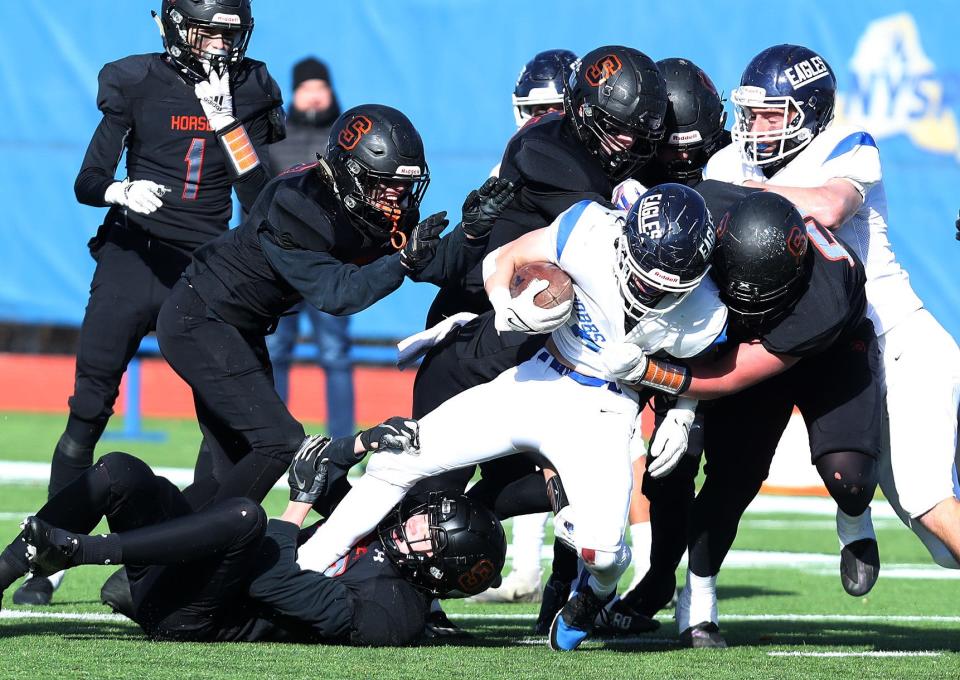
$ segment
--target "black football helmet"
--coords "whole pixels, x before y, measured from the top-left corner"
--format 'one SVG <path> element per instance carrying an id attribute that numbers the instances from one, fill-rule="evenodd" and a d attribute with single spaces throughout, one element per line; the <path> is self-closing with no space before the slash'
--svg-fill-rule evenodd
<path id="1" fill-rule="evenodd" d="M 656 143 L 662 140 L 667 107 L 666 86 L 657 66 L 649 57 L 635 49 L 621 46 L 604 46 L 591 51 L 573 64 L 564 94 L 565 116 L 586 148 L 600 160 L 607 175 L 614 180 L 622 179 L 653 157 Z"/>
<path id="2" fill-rule="evenodd" d="M 334 122 L 323 158 L 332 175 L 335 189 L 346 211 L 357 228 L 378 242 L 389 240 L 398 250 L 406 243 L 406 235 L 419 219 L 419 207 L 429 182 L 429 172 L 420 135 L 407 117 L 398 110 L 384 105 L 366 104 L 349 109 Z"/>
<path id="3" fill-rule="evenodd" d="M 807 231 L 803 218 L 788 199 L 771 192 L 755 192 L 738 201 L 723 217 L 718 228 L 718 245 L 714 259 L 713 276 L 719 286 L 721 298 L 728 307 L 748 327 L 761 328 L 776 320 L 795 303 L 805 288 L 809 278 L 810 264 Z"/>
<path id="4" fill-rule="evenodd" d="M 229 65 L 237 63 L 244 57 L 254 26 L 250 0 L 163 0 L 160 13 L 151 13 L 160 28 L 165 49 L 176 64 L 183 68 L 190 77 L 196 80 L 205 80 L 208 76 L 204 64 L 222 74 Z M 221 34 L 227 46 L 225 50 L 201 50 L 202 31 L 215 31 Z"/>
<path id="5" fill-rule="evenodd" d="M 739 87 L 733 90 L 731 97 L 734 107 L 735 121 L 731 131 L 733 142 L 738 144 L 745 162 L 756 166 L 781 165 L 809 144 L 833 119 L 836 93 L 836 80 L 831 68 L 821 56 L 806 47 L 783 44 L 768 48 L 753 58 L 744 70 Z M 755 109 L 781 109 L 784 115 L 782 128 L 773 130 L 752 131 Z"/>
<path id="6" fill-rule="evenodd" d="M 499 581 L 506 554 L 506 538 L 500 522 L 490 510 L 466 496 L 434 492 L 423 502 L 408 497 L 378 526 L 378 533 L 388 556 L 408 581 L 438 597 L 466 597 L 483 591 Z M 432 555 L 422 550 L 402 552 L 397 545 L 398 540 L 408 543 L 404 529 L 405 523 L 411 516 L 425 514 L 428 521 Z"/>
<path id="7" fill-rule="evenodd" d="M 663 141 L 658 145 L 656 157 L 650 164 L 659 167 L 659 175 L 671 181 L 688 184 L 701 178 L 703 168 L 709 159 L 726 141 L 724 130 L 726 119 L 723 102 L 715 86 L 705 72 L 692 62 L 678 58 L 658 60 L 657 65 L 664 78 L 669 99 Z"/>
<path id="8" fill-rule="evenodd" d="M 554 49 L 538 53 L 521 69 L 512 97 L 512 102 L 517 126 L 521 127 L 536 114 L 537 110 L 546 107 L 562 109 L 564 84 L 570 72 L 570 67 L 578 58 L 572 51 L 560 49 Z"/>
<path id="9" fill-rule="evenodd" d="M 651 188 L 634 203 L 627 215 L 622 234 L 617 240 L 617 274 L 625 313 L 635 321 L 648 314 L 662 314 L 674 308 L 699 284 L 709 269 L 717 235 L 712 218 L 702 197 L 694 190 L 682 184 L 666 183 Z"/>

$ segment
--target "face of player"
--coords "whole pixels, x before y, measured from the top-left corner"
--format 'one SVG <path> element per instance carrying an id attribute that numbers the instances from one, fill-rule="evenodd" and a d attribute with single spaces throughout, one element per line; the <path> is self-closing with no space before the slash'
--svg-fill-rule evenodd
<path id="1" fill-rule="evenodd" d="M 524 107 L 525 112 L 527 113 L 532 117 L 539 117 L 554 112 L 563 112 L 563 105 L 561 101 L 560 103 L 544 104 L 537 104 Z"/>
<path id="2" fill-rule="evenodd" d="M 797 115 L 795 108 L 791 105 L 787 107 L 755 108 L 744 109 L 748 119 L 748 131 L 757 134 L 757 146 L 760 153 L 768 151 L 775 151 L 789 122 Z M 763 135 L 769 133 L 768 138 Z"/>
<path id="3" fill-rule="evenodd" d="M 404 554 L 410 554 L 416 552 L 429 556 L 433 556 L 433 546 L 430 534 L 428 517 L 424 512 L 410 517 L 403 525 L 403 535 L 396 531 L 393 537 L 398 550 Z"/>
<path id="4" fill-rule="evenodd" d="M 188 43 L 192 46 L 195 56 L 202 59 L 206 56 L 213 56 L 226 57 L 236 38 L 236 33 L 232 31 L 212 28 L 189 27 L 188 32 Z"/>
<path id="5" fill-rule="evenodd" d="M 310 79 L 302 82 L 294 92 L 293 106 L 297 111 L 324 113 L 332 106 L 333 98 L 332 89 L 327 81 L 320 79 Z"/>

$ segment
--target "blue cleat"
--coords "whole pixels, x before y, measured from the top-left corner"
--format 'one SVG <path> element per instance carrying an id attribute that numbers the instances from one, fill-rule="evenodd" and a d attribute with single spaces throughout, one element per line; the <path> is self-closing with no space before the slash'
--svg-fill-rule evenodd
<path id="1" fill-rule="evenodd" d="M 593 629 L 597 617 L 603 610 L 605 605 L 613 599 L 615 592 L 603 597 L 598 597 L 582 579 L 577 589 L 572 596 L 556 616 L 550 628 L 549 647 L 556 651 L 574 651 L 588 637 Z"/>

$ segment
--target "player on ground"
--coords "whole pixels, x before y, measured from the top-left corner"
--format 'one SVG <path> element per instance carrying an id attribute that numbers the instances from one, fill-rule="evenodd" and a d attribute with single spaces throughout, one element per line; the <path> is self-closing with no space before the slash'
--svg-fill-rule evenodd
<path id="1" fill-rule="evenodd" d="M 263 338 L 282 315 L 302 300 L 332 314 L 357 313 L 398 288 L 405 278 L 441 284 L 464 274 L 481 258 L 490 226 L 514 189 L 509 182 L 492 178 L 464 201 L 462 222 L 447 237 L 439 238 L 448 223 L 444 213 L 437 213 L 418 223 L 420 202 L 430 179 L 420 136 L 409 120 L 398 110 L 372 103 L 346 111 L 334 125 L 324 157 L 314 164 L 296 166 L 267 184 L 245 223 L 199 249 L 160 313 L 157 330 L 161 351 L 174 369 L 193 388 L 199 421 L 210 458 L 198 462 L 195 483 L 208 485 L 210 498 L 248 497 L 260 501 L 280 476 L 305 436 L 275 389 Z"/>
<path id="2" fill-rule="evenodd" d="M 80 333 L 74 390 L 69 400 L 69 419 L 53 453 L 49 493 L 54 494 L 91 466 L 95 447 L 113 411 L 121 379 L 142 338 L 154 329 L 159 308 L 197 247 L 227 229 L 232 209 L 232 187 L 248 210 L 270 175 L 264 146 L 284 138 L 280 91 L 263 63 L 244 57 L 253 26 L 249 0 L 222 2 L 214 0 L 175 2 L 164 0 L 158 20 L 166 52 L 130 56 L 105 65 L 100 72 L 97 105 L 104 115 L 91 140 L 74 186 L 78 201 L 91 206 L 110 208 L 101 227 L 88 246 L 97 264 Z M 12 599 L 21 604 L 49 604 L 54 583 L 44 578 L 29 579 Z M 126 152 L 126 177 L 115 181 L 116 165 Z"/>
<path id="3" fill-rule="evenodd" d="M 573 595 L 553 621 L 549 644 L 554 650 L 574 650 L 589 634 L 602 607 L 614 595 L 618 579 L 629 563 L 629 547 L 622 541 L 632 481 L 628 446 L 638 409 L 638 394 L 613 382 L 604 358 L 609 345 L 632 344 L 641 352 L 665 351 L 674 356 L 692 357 L 706 350 L 726 326 L 726 311 L 706 274 L 715 238 L 713 223 L 700 195 L 682 185 L 663 185 L 648 192 L 627 215 L 587 201 L 574 205 L 548 227 L 533 231 L 491 253 L 484 262 L 485 282 L 499 328 L 551 334 L 546 347 L 521 365 L 507 370 L 491 382 L 464 391 L 421 419 L 419 456 L 374 456 L 360 479 L 324 526 L 301 552 L 301 566 L 318 566 L 339 556 L 420 479 L 436 473 L 524 451 L 541 453 L 562 478 L 570 505 L 567 516 L 576 520 L 576 547 L 586 567 Z M 514 299 L 507 288 L 517 267 L 536 260 L 560 265 L 572 278 L 576 297 L 548 310 L 535 306 L 533 297 L 547 282 L 534 282 Z M 484 427 L 469 428 L 482 413 Z M 591 451 L 590 465 L 584 465 L 583 451 Z"/>
<path id="4" fill-rule="evenodd" d="M 910 286 L 908 275 L 896 260 L 887 232 L 887 208 L 877 144 L 869 132 L 859 127 L 831 124 L 836 85 L 832 69 L 821 56 L 802 46 L 778 45 L 761 52 L 750 62 L 731 98 L 735 106 L 734 144 L 711 160 L 705 176 L 760 188 L 783 195 L 842 238 L 864 263 L 867 275 L 868 313 L 879 338 L 891 440 L 880 461 L 880 487 L 905 524 L 917 534 L 939 565 L 960 568 L 960 489 L 956 488 L 957 416 L 960 399 L 960 352 L 955 341 L 932 316 Z M 840 541 L 876 540 L 868 512 L 859 522 L 839 511 L 837 518 Z M 858 584 L 852 594 L 863 593 L 871 584 Z"/>
<path id="5" fill-rule="evenodd" d="M 48 501 L 0 556 L 0 594 L 30 568 L 40 574 L 84 564 L 126 564 L 133 596 L 128 615 L 153 639 L 188 641 L 264 641 L 331 642 L 368 646 L 411 644 L 419 638 L 431 596 L 461 596 L 483 590 L 498 578 L 505 556 L 504 532 L 493 514 L 463 496 L 436 496 L 420 506 L 400 506 L 372 533 L 356 543 L 345 556 L 322 573 L 301 570 L 296 563 L 296 549 L 312 529 L 298 531 L 313 505 L 323 502 L 328 490 L 370 450 L 416 445 L 416 422 L 393 418 L 358 435 L 333 440 L 315 435 L 305 439 L 288 473 L 292 499 L 282 517 L 268 522 L 261 506 L 246 498 L 230 498 L 195 512 L 192 500 L 138 459 L 126 453 L 110 453 Z M 111 528 L 109 534 L 88 535 L 104 517 Z"/>

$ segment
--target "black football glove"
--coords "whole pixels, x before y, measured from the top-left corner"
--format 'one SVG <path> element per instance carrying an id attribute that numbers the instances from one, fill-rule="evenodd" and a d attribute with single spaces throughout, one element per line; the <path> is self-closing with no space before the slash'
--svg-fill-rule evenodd
<path id="1" fill-rule="evenodd" d="M 415 226 L 411 232 L 406 243 L 400 251 L 401 264 L 411 273 L 416 273 L 422 271 L 434 257 L 440 239 L 440 235 L 449 224 L 444 211 L 430 216 Z"/>
<path id="2" fill-rule="evenodd" d="M 360 432 L 359 436 L 362 445 L 366 451 L 374 451 L 385 448 L 400 449 L 408 453 L 418 453 L 419 447 L 419 424 L 416 420 L 396 416 L 390 418 L 384 422 L 367 430 Z"/>
<path id="3" fill-rule="evenodd" d="M 331 442 L 330 438 L 318 435 L 310 435 L 305 438 L 295 455 L 288 469 L 288 484 L 290 488 L 290 500 L 298 502 L 313 504 L 325 493 L 328 485 L 328 466 L 329 458 L 323 455 Z"/>
<path id="4" fill-rule="evenodd" d="M 471 191 L 466 198 L 462 207 L 462 229 L 469 238 L 482 238 L 487 236 L 490 232 L 494 223 L 513 198 L 518 186 L 508 180 L 490 176 L 479 189 Z"/>
<path id="5" fill-rule="evenodd" d="M 958 217 L 955 224 L 957 231 L 956 235 L 955 233 L 955 237 L 959 242 L 960 240 L 960 211 L 958 211 Z"/>

